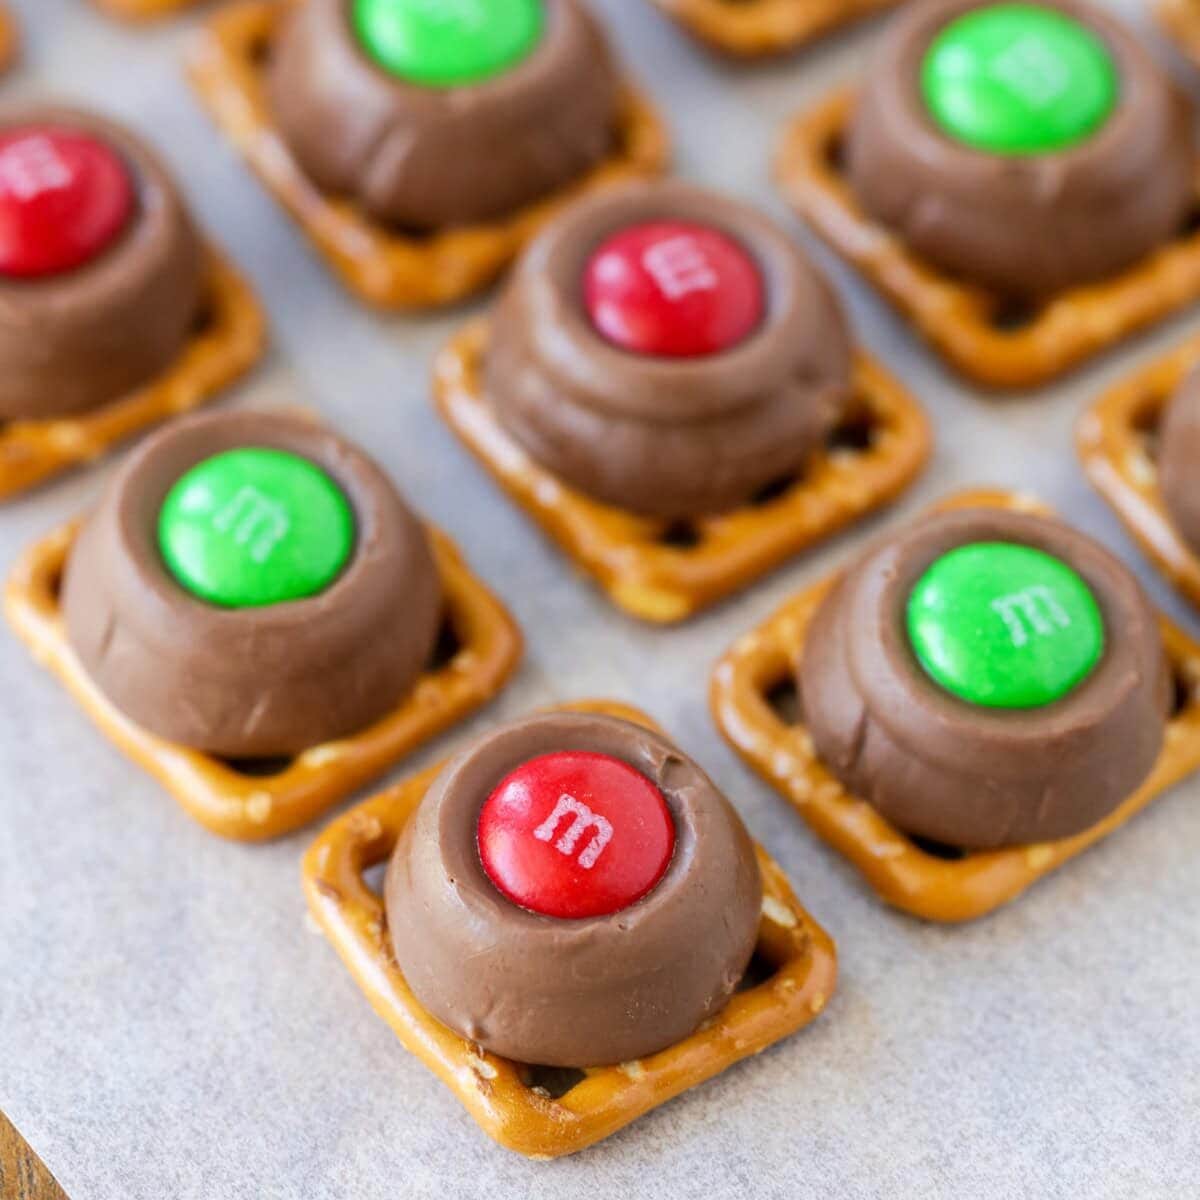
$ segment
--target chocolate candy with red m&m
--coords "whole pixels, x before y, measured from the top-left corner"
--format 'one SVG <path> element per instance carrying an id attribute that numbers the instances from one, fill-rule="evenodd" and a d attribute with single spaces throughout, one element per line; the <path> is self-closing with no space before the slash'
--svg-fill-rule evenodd
<path id="1" fill-rule="evenodd" d="M 426 1010 L 464 1037 L 494 1052 L 522 1062 L 556 1066 L 596 1066 L 637 1059 L 678 1042 L 724 1006 L 743 975 L 755 944 L 762 903 L 762 884 L 752 846 L 736 814 L 700 769 L 662 735 L 608 715 L 562 711 L 530 717 L 489 732 L 440 771 L 395 847 L 385 886 L 389 937 L 406 983 Z"/>

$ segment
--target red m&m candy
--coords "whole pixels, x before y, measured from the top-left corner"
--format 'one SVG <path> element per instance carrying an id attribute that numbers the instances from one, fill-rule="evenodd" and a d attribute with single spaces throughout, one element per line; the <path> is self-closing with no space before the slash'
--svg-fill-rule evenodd
<path id="1" fill-rule="evenodd" d="M 105 143 L 83 133 L 49 126 L 27 126 L 0 133 L 0 274 L 18 277 L 40 277 L 80 267 L 104 251 L 125 227 L 135 208 L 135 189 L 127 169 L 118 154 Z"/>
<path id="2" fill-rule="evenodd" d="M 605 241 L 589 260 L 585 273 L 584 288 L 586 307 L 593 325 L 606 339 L 624 349 L 641 354 L 668 357 L 691 357 L 720 353 L 737 345 L 760 324 L 765 306 L 762 275 L 752 256 L 730 236 L 712 227 L 680 221 L 654 221 L 627 227 Z"/>
<path id="3" fill-rule="evenodd" d="M 655 887 L 671 862 L 675 841 L 674 824 L 661 790 L 643 774 L 619 759 L 598 753 L 570 751 L 539 756 L 514 770 L 497 786 L 481 808 L 477 834 L 479 853 L 485 871 L 498 890 L 519 906 L 550 917 L 574 919 L 608 915 L 629 907 Z"/>

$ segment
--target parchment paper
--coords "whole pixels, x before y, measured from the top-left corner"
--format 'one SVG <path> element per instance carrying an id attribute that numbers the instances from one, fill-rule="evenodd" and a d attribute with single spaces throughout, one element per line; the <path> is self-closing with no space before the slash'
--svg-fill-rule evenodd
<path id="1" fill-rule="evenodd" d="M 498 587 L 530 635 L 521 676 L 487 712 L 420 753 L 403 771 L 441 757 L 490 723 L 560 699 L 604 695 L 642 704 L 711 772 L 791 876 L 804 902 L 839 940 L 843 975 L 837 996 L 812 1028 L 661 1109 L 596 1149 L 554 1164 L 531 1164 L 495 1146 L 374 1015 L 329 946 L 307 927 L 297 868 L 311 830 L 264 848 L 224 843 L 195 826 L 153 782 L 105 741 L 5 628 L 0 643 L 0 1103 L 77 1200 L 455 1197 L 553 1198 L 876 1197 L 984 1200 L 1200 1196 L 1200 899 L 1200 782 L 1180 787 L 1126 829 L 996 916 L 965 928 L 938 929 L 886 911 L 776 794 L 758 784 L 721 743 L 705 707 L 708 668 L 729 642 L 880 529 L 954 488 L 989 481 L 1034 490 L 1139 566 L 1155 598 L 1196 632 L 1198 624 L 1150 571 L 1083 478 L 1070 448 L 1073 421 L 1099 388 L 1200 325 L 1199 314 L 1177 321 L 1053 390 L 997 403 L 950 378 L 861 282 L 817 248 L 848 302 L 860 336 L 926 401 L 940 442 L 934 467 L 898 509 L 799 561 L 710 615 L 674 631 L 646 629 L 616 614 L 496 491 L 434 416 L 428 398 L 429 357 L 463 316 L 379 320 L 349 300 L 199 110 L 179 65 L 197 15 L 138 31 L 105 20 L 84 0 L 16 0 L 27 35 L 27 66 L 0 87 L 4 99 L 46 93 L 88 102 L 138 126 L 168 155 L 205 223 L 262 289 L 274 328 L 274 354 L 232 404 L 312 403 L 349 436 L 370 446 L 422 510 L 454 534 L 479 572 Z M 767 164 L 785 115 L 860 72 L 878 24 L 827 41 L 803 56 L 751 70 L 720 65 L 697 50 L 642 0 L 596 0 L 635 70 L 672 117 L 681 172 L 763 203 L 812 243 L 771 192 Z M 0 559 L 6 567 L 29 540 L 88 505 L 111 472 L 111 462 L 6 506 L 0 516 Z M 1150 33 L 1132 0 L 1119 6 Z M 1188 70 L 1151 34 L 1175 70 Z"/>

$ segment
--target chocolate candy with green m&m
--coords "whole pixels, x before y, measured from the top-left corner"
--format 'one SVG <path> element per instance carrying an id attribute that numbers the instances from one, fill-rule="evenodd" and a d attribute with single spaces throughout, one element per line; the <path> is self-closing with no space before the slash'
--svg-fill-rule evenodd
<path id="1" fill-rule="evenodd" d="M 906 617 L 910 645 L 927 674 L 942 688 L 974 706 L 1008 709 L 1033 709 L 1060 701 L 1092 673 L 1104 654 L 1105 628 L 1099 605 L 1085 581 L 1062 561 L 1038 549 L 1014 543 L 980 542 L 961 546 L 937 559 L 923 574 L 909 595 Z"/>
<path id="2" fill-rule="evenodd" d="M 355 541 L 355 517 L 345 494 L 329 475 L 304 457 L 274 448 L 244 447 L 217 454 L 192 467 L 171 488 L 160 510 L 158 525 L 159 549 L 172 575 L 188 592 L 211 604 L 232 608 L 260 607 L 306 598 L 327 589 L 351 558 Z"/>
<path id="3" fill-rule="evenodd" d="M 1066 150 L 1089 137 L 1106 122 L 1118 102 L 1119 78 L 1113 56 L 1103 39 L 1082 23 L 1053 9 L 1030 3 L 1002 3 L 973 10 L 947 24 L 932 41 L 921 67 L 921 92 L 928 111 L 943 132 L 970 147 L 995 154 L 1030 155 Z"/>

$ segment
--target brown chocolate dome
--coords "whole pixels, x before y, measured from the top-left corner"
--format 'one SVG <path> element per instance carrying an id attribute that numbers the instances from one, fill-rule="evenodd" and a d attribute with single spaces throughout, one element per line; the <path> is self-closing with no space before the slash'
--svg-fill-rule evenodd
<path id="1" fill-rule="evenodd" d="M 86 522 L 68 560 L 62 591 L 67 636 L 92 681 L 127 717 L 162 737 L 192 748 L 235 759 L 284 756 L 364 729 L 405 696 L 429 661 L 441 620 L 440 584 L 425 531 L 383 473 L 364 454 L 328 430 L 293 416 L 244 412 L 210 414 L 175 423 L 144 442 L 117 473 L 98 509 Z M 205 602 L 179 584 L 162 559 L 157 534 L 159 514 L 171 486 L 189 469 L 219 453 L 241 447 L 274 447 L 315 463 L 341 489 L 355 514 L 355 546 L 344 568 L 324 590 L 307 598 L 255 608 L 222 608 Z"/>

